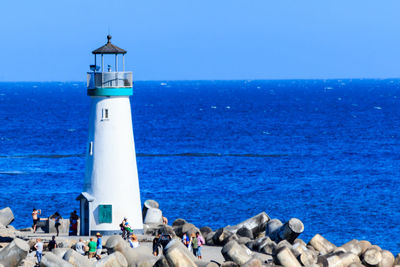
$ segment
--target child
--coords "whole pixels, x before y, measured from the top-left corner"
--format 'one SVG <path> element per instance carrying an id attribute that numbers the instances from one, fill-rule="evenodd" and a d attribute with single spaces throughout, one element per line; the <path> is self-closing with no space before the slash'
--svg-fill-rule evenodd
<path id="1" fill-rule="evenodd" d="M 97 233 L 96 235 L 97 239 L 96 250 L 96 257 L 98 260 L 101 259 L 102 245 L 102 241 L 101 237 L 102 237 L 100 233 Z"/>
<path id="2" fill-rule="evenodd" d="M 89 259 L 95 256 L 96 252 L 96 246 L 97 246 L 96 242 L 93 241 L 93 237 L 90 237 L 90 242 L 88 244 L 89 249 L 88 256 Z"/>

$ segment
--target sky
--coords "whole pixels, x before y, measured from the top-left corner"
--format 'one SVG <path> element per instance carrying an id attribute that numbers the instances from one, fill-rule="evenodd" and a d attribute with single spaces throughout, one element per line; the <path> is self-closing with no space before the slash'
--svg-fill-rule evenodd
<path id="1" fill-rule="evenodd" d="M 135 80 L 210 80 L 241 79 L 313 79 L 358 78 L 400 78 L 400 1 L 396 0 L 224 0 L 146 0 L 138 1 L 70 0 L 2 1 L 0 12 L 0 81 L 85 81 L 89 65 L 94 63 L 91 51 L 105 44 L 107 33 L 111 34 L 113 43 L 128 51 L 126 57 L 126 69 L 133 71 Z"/>

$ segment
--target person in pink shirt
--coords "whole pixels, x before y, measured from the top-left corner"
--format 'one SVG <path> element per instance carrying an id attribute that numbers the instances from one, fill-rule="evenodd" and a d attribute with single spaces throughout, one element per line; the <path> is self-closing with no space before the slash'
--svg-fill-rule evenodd
<path id="1" fill-rule="evenodd" d="M 196 255 L 199 259 L 202 259 L 201 250 L 202 247 L 205 243 L 204 239 L 199 232 L 196 232 L 196 236 L 198 243 L 198 247 Z"/>

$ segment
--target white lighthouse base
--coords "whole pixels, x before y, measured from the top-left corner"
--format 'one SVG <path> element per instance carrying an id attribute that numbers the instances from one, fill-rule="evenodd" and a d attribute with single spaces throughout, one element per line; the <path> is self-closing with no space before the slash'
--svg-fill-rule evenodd
<path id="1" fill-rule="evenodd" d="M 99 96 L 92 96 L 89 126 L 89 134 L 86 165 L 84 192 L 79 196 L 81 212 L 81 235 L 99 233 L 106 235 L 116 234 L 121 232 L 119 225 L 126 216 L 132 229 L 138 233 L 143 232 L 143 225 L 137 168 L 129 96 L 113 96 L 109 97 Z"/>

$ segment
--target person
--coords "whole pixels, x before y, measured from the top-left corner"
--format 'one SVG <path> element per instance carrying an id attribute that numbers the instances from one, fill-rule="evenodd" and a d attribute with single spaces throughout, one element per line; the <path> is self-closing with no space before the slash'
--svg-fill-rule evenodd
<path id="1" fill-rule="evenodd" d="M 51 251 L 58 246 L 57 245 L 57 244 L 55 240 L 55 236 L 52 236 L 52 240 L 49 242 L 48 246 L 48 250 Z"/>
<path id="2" fill-rule="evenodd" d="M 74 210 L 70 215 L 70 224 L 69 235 L 71 236 L 75 236 L 77 235 L 78 227 L 78 221 L 79 217 L 76 210 Z"/>
<path id="3" fill-rule="evenodd" d="M 202 259 L 201 250 L 202 247 L 205 243 L 205 241 L 201 234 L 198 232 L 196 232 L 196 236 L 198 241 L 198 245 L 197 254 L 198 259 Z"/>
<path id="4" fill-rule="evenodd" d="M 85 243 L 84 245 L 83 240 L 84 239 L 80 238 L 78 243 L 76 243 L 75 248 L 76 251 L 82 255 L 85 255 Z"/>
<path id="5" fill-rule="evenodd" d="M 195 234 L 196 233 L 192 233 L 191 238 L 191 244 L 194 256 L 197 256 L 198 246 L 198 240 Z"/>
<path id="6" fill-rule="evenodd" d="M 152 249 L 153 247 L 153 254 L 154 256 L 158 256 L 159 252 L 159 242 L 160 234 L 158 234 L 153 240 Z"/>
<path id="7" fill-rule="evenodd" d="M 55 212 L 51 217 L 50 215 L 50 219 L 53 219 L 55 221 L 55 225 L 57 236 L 59 236 L 59 226 L 61 225 L 60 221 L 62 218 L 58 212 Z"/>
<path id="8" fill-rule="evenodd" d="M 38 263 L 39 266 L 41 261 L 43 250 L 43 243 L 42 243 L 40 238 L 39 238 L 35 241 L 37 241 L 35 245 L 34 246 L 36 250 L 36 255 Z"/>
<path id="9" fill-rule="evenodd" d="M 35 208 L 33 208 L 32 216 L 33 224 L 33 233 L 37 232 L 36 231 L 37 225 L 37 223 L 40 219 L 38 215 L 41 215 L 41 211 L 40 209 L 38 210 Z"/>
<path id="10" fill-rule="evenodd" d="M 168 224 L 168 219 L 166 217 L 162 216 L 162 220 L 163 224 L 169 225 Z"/>
<path id="11" fill-rule="evenodd" d="M 140 244 L 139 244 L 137 236 L 134 234 L 132 234 L 129 240 L 130 247 L 132 248 L 136 248 L 140 246 Z"/>
<path id="12" fill-rule="evenodd" d="M 190 240 L 187 234 L 185 232 L 182 237 L 182 242 L 189 250 Z"/>
<path id="13" fill-rule="evenodd" d="M 157 245 L 162 247 L 163 249 L 164 255 L 165 253 L 165 248 L 172 239 L 170 235 L 167 233 L 162 233 L 160 237 L 158 239 Z"/>
<path id="14" fill-rule="evenodd" d="M 101 259 L 102 245 L 102 238 L 101 240 L 102 235 L 99 233 L 96 234 L 97 239 L 96 250 L 96 257 L 98 260 Z"/>
<path id="15" fill-rule="evenodd" d="M 133 232 L 133 231 L 127 220 L 127 218 L 123 218 L 125 219 L 124 227 L 125 235 L 124 239 L 126 240 Z"/>
<path id="16" fill-rule="evenodd" d="M 89 249 L 88 253 L 88 257 L 89 259 L 95 256 L 96 254 L 96 249 L 97 245 L 96 242 L 93 241 L 93 237 L 90 237 L 90 242 L 88 244 Z"/>
<path id="17" fill-rule="evenodd" d="M 124 216 L 123 220 L 120 225 L 119 225 L 122 232 L 122 238 L 126 240 L 128 236 L 128 233 L 125 228 L 125 223 L 127 222 L 127 218 L 125 217 Z"/>

